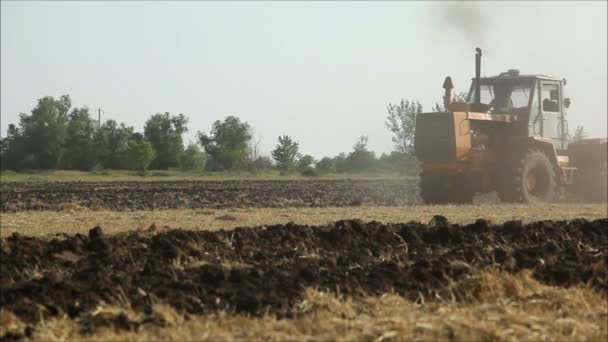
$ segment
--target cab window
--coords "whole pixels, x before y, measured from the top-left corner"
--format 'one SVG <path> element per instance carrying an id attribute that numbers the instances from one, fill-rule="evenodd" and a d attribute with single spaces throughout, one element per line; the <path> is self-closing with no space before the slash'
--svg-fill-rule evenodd
<path id="1" fill-rule="evenodd" d="M 541 94 L 542 108 L 543 112 L 559 112 L 559 86 L 555 84 L 543 84 Z"/>

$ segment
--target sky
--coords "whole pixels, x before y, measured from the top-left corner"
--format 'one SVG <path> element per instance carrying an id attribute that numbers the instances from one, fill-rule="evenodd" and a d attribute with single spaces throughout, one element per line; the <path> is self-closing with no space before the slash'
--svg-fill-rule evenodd
<path id="1" fill-rule="evenodd" d="M 511 69 L 518 69 L 523 73 L 541 73 L 568 79 L 564 95 L 573 99 L 567 115 L 570 129 L 583 124 L 591 137 L 607 137 L 607 63 L 607 1 L 485 2 L 374 2 L 368 1 L 302 2 L 194 2 L 42 1 L 38 2 L 2 1 L 0 5 L 0 128 L 4 137 L 9 123 L 18 123 L 18 113 L 31 111 L 40 97 L 70 94 L 74 106 L 88 106 L 93 112 L 102 107 L 102 120 L 111 119 L 126 123 L 141 131 L 147 117 L 158 112 L 182 113 L 190 119 L 185 141 L 195 141 L 197 131 L 209 131 L 214 121 L 234 114 L 251 125 L 263 153 L 270 153 L 280 135 L 290 135 L 300 143 L 300 152 L 319 158 L 350 151 L 359 136 L 369 136 L 369 148 L 379 153 L 392 151 L 391 134 L 385 126 L 387 104 L 400 102 L 401 98 L 419 100 L 427 111 L 442 98 L 444 77 L 451 76 L 457 91 L 466 91 L 474 74 L 474 48 L 483 49 L 482 75 L 489 76 Z"/>

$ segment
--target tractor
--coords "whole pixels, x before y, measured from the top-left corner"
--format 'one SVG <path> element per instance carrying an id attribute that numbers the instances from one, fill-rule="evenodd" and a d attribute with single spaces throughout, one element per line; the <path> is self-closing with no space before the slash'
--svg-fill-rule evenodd
<path id="1" fill-rule="evenodd" d="M 565 116 L 571 100 L 563 96 L 566 79 L 537 74 L 520 74 L 519 70 L 511 69 L 496 76 L 484 77 L 480 76 L 482 51 L 477 47 L 475 57 L 475 73 L 466 101 L 454 101 L 452 93 L 453 85 L 451 78 L 447 77 L 444 82 L 444 112 L 418 113 L 416 120 L 414 147 L 416 156 L 421 163 L 420 185 L 420 196 L 426 204 L 459 203 L 471 203 L 475 194 L 495 192 L 502 201 L 528 203 L 557 201 L 571 195 L 581 200 L 606 201 L 607 193 L 607 177 L 608 139 L 586 139 L 569 144 L 568 125 Z"/>

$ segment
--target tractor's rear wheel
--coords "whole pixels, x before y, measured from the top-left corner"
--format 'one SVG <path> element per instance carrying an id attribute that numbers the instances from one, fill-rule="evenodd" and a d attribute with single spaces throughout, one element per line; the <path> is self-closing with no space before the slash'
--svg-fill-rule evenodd
<path id="1" fill-rule="evenodd" d="M 420 196 L 425 204 L 446 204 L 450 203 L 459 204 L 465 204 L 472 203 L 472 201 L 474 194 L 465 178 L 463 177 L 442 174 L 423 171 L 420 176 L 420 180 L 419 184 L 420 190 Z"/>
<path id="2" fill-rule="evenodd" d="M 555 200 L 558 194 L 556 169 L 547 155 L 541 151 L 537 150 L 528 150 L 523 156 L 513 159 L 500 167 L 498 174 L 498 195 L 500 199 L 506 202 L 521 202 L 525 203 L 546 202 L 551 202 Z"/>

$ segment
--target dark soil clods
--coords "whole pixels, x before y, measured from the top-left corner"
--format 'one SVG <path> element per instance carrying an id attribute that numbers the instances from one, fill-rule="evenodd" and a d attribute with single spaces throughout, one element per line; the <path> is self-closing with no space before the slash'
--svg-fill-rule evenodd
<path id="1" fill-rule="evenodd" d="M 128 305 L 139 313 L 151 313 L 153 303 L 167 304 L 184 314 L 202 314 L 223 310 L 257 315 L 268 311 L 282 317 L 291 317 L 297 313 L 296 305 L 302 297 L 304 288 L 311 287 L 331 291 L 338 289 L 344 295 L 379 294 L 392 290 L 415 301 L 421 294 L 430 299 L 441 294 L 451 282 L 465 279 L 474 270 L 496 266 L 513 273 L 528 267 L 539 281 L 556 286 L 589 285 L 600 291 L 608 292 L 608 220 L 543 221 L 524 225 L 519 221 L 497 226 L 481 219 L 467 226 L 453 225 L 444 218 L 435 218 L 430 226 L 414 223 L 384 225 L 380 223 L 346 219 L 331 226 L 313 227 L 293 224 L 212 232 L 176 229 L 155 234 L 139 232 L 105 236 L 101 227 L 92 228 L 87 236 L 78 234 L 60 239 L 33 238 L 15 234 L 0 241 L 0 308 L 13 312 L 27 324 L 34 324 L 42 318 L 66 314 L 73 318 L 84 318 L 102 302 L 108 305 Z M 82 331 L 92 331 L 105 324 L 127 329 L 138 325 L 126 317 L 83 319 Z"/>

